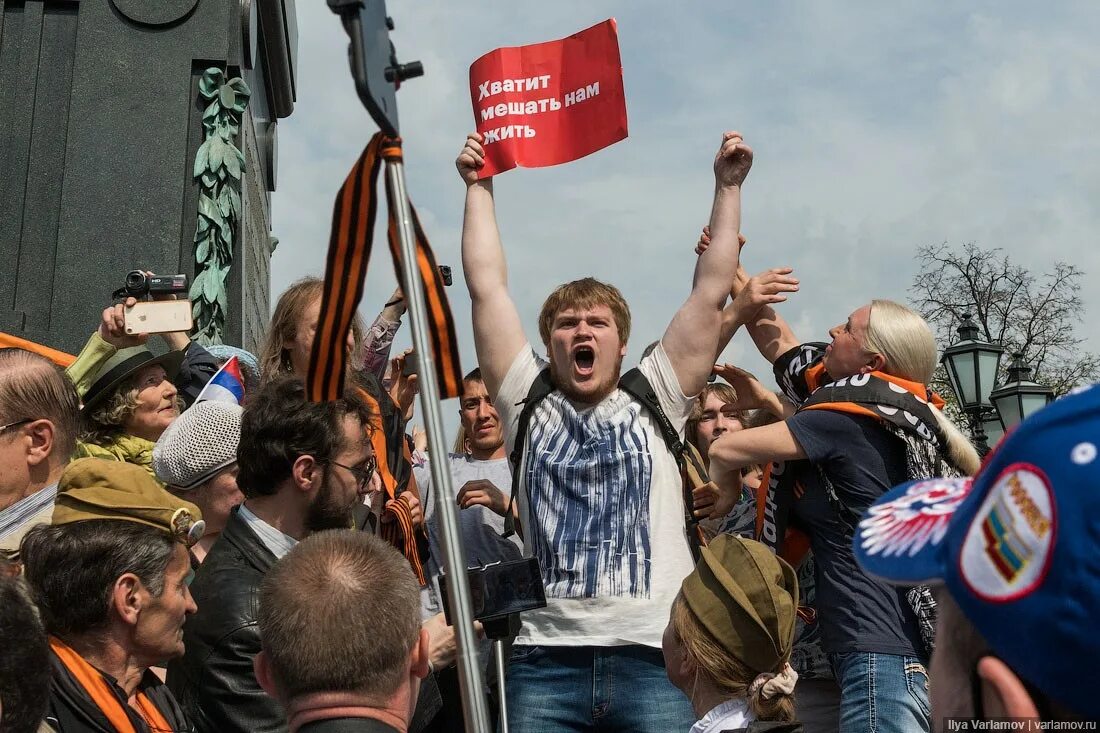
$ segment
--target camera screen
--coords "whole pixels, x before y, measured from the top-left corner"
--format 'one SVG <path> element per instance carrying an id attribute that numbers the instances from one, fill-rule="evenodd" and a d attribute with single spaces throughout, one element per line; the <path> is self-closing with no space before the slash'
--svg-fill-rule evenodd
<path id="1" fill-rule="evenodd" d="M 474 617 L 478 620 L 485 621 L 546 606 L 545 590 L 538 561 L 534 556 L 470 569 L 468 573 Z M 447 593 L 447 578 L 445 574 L 440 579 L 441 595 L 445 613 L 450 624 L 449 599 Z"/>

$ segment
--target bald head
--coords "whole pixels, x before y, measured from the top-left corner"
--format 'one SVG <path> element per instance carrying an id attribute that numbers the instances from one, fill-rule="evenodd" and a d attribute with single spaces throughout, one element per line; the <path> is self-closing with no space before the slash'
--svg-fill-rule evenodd
<path id="1" fill-rule="evenodd" d="M 382 701 L 394 693 L 408 676 L 410 654 L 420 635 L 419 588 L 406 559 L 381 539 L 352 529 L 318 532 L 304 539 L 266 575 L 261 591 L 258 621 L 265 654 L 269 657 L 276 686 L 285 703 L 308 693 L 349 691 Z"/>
<path id="2" fill-rule="evenodd" d="M 52 463 L 64 465 L 73 454 L 79 429 L 80 405 L 73 383 L 57 365 L 35 353 L 21 349 L 0 349 L 0 425 L 9 425 L 13 423 L 32 424 L 38 420 L 48 420 L 51 445 L 48 449 Z M 0 435 L 0 441 L 14 440 L 20 426 L 13 426 Z"/>

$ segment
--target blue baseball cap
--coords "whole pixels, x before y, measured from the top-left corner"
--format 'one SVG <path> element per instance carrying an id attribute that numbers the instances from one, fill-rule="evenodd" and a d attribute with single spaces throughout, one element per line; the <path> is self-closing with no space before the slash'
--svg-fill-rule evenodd
<path id="1" fill-rule="evenodd" d="M 893 488 L 868 509 L 855 534 L 854 551 L 865 572 L 897 585 L 942 584 L 997 655 L 1036 688 L 1080 714 L 1100 718 L 1100 698 L 1093 675 L 1082 673 L 1082 666 L 1100 657 L 1100 424 L 1100 384 L 1078 389 L 1036 413 L 1004 437 L 973 478 L 919 480 Z"/>

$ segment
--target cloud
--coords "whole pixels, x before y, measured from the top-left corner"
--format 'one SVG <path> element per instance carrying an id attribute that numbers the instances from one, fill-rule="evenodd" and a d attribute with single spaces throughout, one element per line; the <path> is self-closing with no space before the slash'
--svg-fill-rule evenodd
<path id="1" fill-rule="evenodd" d="M 398 58 L 424 60 L 426 76 L 407 83 L 399 92 L 409 188 L 441 261 L 458 265 L 463 192 L 452 163 L 472 122 L 467 73 L 469 62 L 492 48 L 558 38 L 613 15 L 618 18 L 631 130 L 628 140 L 565 167 L 507 172 L 497 182 L 498 208 L 515 300 L 531 337 L 540 300 L 558 283 L 589 274 L 620 285 L 635 314 L 634 354 L 659 335 L 690 287 L 693 243 L 709 211 L 712 157 L 723 129 L 741 129 L 757 154 L 745 192 L 746 265 L 751 271 L 782 264 L 795 267 L 804 287 L 781 308 L 803 338 L 826 338 L 826 330 L 873 296 L 903 300 L 916 268 L 911 255 L 917 246 L 945 241 L 1000 247 L 1038 271 L 1061 259 L 1078 263 L 1092 283 L 1100 272 L 1096 233 L 1100 228 L 1100 139 L 1096 138 L 1100 57 L 1091 32 L 1100 22 L 1100 7 L 1086 1 L 1044 6 L 990 0 L 959 5 L 936 3 L 546 3 L 522 6 L 503 2 L 391 4 Z M 299 3 L 298 103 L 294 115 L 280 124 L 280 182 L 273 201 L 275 233 L 282 242 L 272 261 L 272 292 L 276 294 L 300 274 L 321 274 L 335 190 L 374 129 L 354 94 L 346 63 L 346 40 L 336 18 L 318 3 Z M 384 245 L 376 248 L 362 314 L 372 319 L 394 284 Z M 473 366 L 468 300 L 460 277 L 451 293 L 467 368 Z M 740 335 L 726 353 L 761 375 L 770 371 Z M 1100 317 L 1100 289 L 1085 287 L 1087 313 Z M 1100 335 L 1088 320 L 1082 327 L 1092 349 L 1100 349 Z"/>

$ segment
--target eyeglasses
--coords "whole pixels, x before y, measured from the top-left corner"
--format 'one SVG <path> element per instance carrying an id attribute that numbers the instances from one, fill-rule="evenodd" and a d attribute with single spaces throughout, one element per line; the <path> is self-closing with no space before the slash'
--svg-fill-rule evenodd
<path id="1" fill-rule="evenodd" d="M 10 429 L 29 423 L 34 421 L 34 418 L 25 418 L 20 420 L 16 421 L 0 426 L 0 434 L 2 434 Z"/>
<path id="2" fill-rule="evenodd" d="M 361 490 L 367 486 L 376 471 L 377 464 L 375 457 L 370 456 L 362 468 L 357 468 L 349 466 L 333 461 L 329 461 L 330 464 L 344 469 L 348 471 L 355 477 L 357 490 Z"/>

